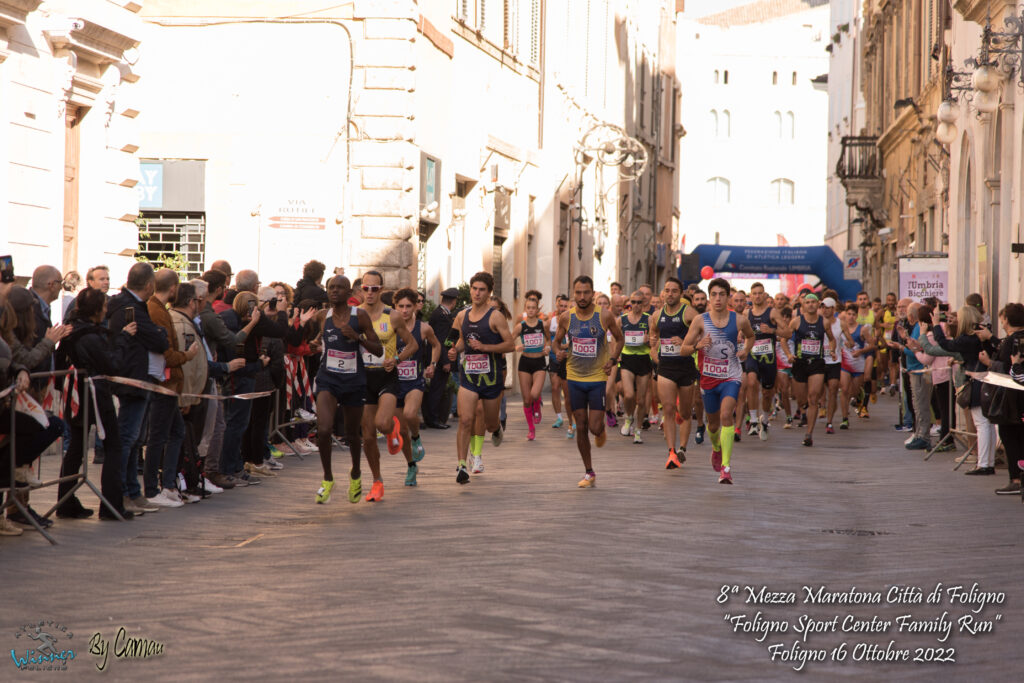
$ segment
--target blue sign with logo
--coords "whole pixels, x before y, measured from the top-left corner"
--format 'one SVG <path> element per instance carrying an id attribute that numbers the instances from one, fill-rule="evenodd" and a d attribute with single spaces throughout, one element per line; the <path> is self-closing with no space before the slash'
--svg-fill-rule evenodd
<path id="1" fill-rule="evenodd" d="M 162 163 L 148 162 L 140 162 L 140 169 L 141 181 L 136 187 L 138 195 L 140 209 L 153 208 L 163 208 L 163 192 L 164 170 Z"/>

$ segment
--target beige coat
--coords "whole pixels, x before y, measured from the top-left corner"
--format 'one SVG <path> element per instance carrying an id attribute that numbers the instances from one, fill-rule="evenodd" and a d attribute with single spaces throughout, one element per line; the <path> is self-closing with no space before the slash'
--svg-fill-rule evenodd
<path id="1" fill-rule="evenodd" d="M 201 349 L 199 353 L 191 360 L 186 362 L 181 368 L 183 375 L 183 386 L 180 393 L 187 394 L 196 394 L 203 393 L 207 382 L 207 358 L 205 350 Z M 177 342 L 178 348 L 188 348 L 185 338 L 186 334 L 193 335 L 195 341 L 202 343 L 197 329 L 192 320 L 188 319 L 186 315 L 172 309 L 169 313 Z M 183 407 L 197 405 L 201 399 L 182 396 L 179 400 L 179 405 Z"/>

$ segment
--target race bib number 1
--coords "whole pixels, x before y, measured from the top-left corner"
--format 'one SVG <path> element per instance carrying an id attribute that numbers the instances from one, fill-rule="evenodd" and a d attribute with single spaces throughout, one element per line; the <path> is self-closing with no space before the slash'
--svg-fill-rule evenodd
<path id="1" fill-rule="evenodd" d="M 376 355 L 364 350 L 362 354 L 364 365 L 368 367 L 383 367 L 384 355 Z"/>
<path id="2" fill-rule="evenodd" d="M 572 354 L 578 357 L 597 358 L 597 348 L 598 346 L 597 339 L 588 339 L 572 338 Z"/>
<path id="3" fill-rule="evenodd" d="M 355 351 L 344 351 L 328 349 L 327 351 L 326 366 L 327 370 L 332 372 L 344 374 L 353 374 L 358 371 L 356 353 Z"/>
<path id="4" fill-rule="evenodd" d="M 467 374 L 490 374 L 490 358 L 488 354 L 466 354 L 464 364 L 464 369 Z"/>

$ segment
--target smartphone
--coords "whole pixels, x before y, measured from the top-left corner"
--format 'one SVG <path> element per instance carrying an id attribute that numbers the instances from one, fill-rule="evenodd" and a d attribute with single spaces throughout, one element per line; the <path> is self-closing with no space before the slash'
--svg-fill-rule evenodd
<path id="1" fill-rule="evenodd" d="M 5 283 L 13 283 L 15 279 L 13 261 L 12 255 L 0 256 L 0 282 Z"/>
<path id="2" fill-rule="evenodd" d="M 130 324 L 135 322 L 135 308 L 130 307 L 125 310 L 125 325 Z"/>
<path id="3" fill-rule="evenodd" d="M 941 310 L 940 306 L 940 311 L 938 315 L 938 321 L 944 323 L 946 322 L 947 317 L 946 312 Z"/>
<path id="4" fill-rule="evenodd" d="M 949 305 L 948 303 L 940 303 L 938 307 L 939 311 L 942 312 L 947 312 L 950 310 Z"/>
<path id="5" fill-rule="evenodd" d="M 249 316 L 250 315 L 251 316 L 256 307 L 257 303 L 256 301 L 249 301 L 247 308 Z"/>
<path id="6" fill-rule="evenodd" d="M 186 349 L 190 348 L 195 341 L 195 334 L 185 333 L 184 335 L 185 347 Z"/>

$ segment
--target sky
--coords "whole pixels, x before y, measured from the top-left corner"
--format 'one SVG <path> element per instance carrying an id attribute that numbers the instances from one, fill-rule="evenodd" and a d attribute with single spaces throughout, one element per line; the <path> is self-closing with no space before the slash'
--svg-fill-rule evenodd
<path id="1" fill-rule="evenodd" d="M 752 3 L 756 0 L 686 0 L 683 16 L 690 19 L 695 19 L 703 16 L 720 12 L 734 7 Z"/>

